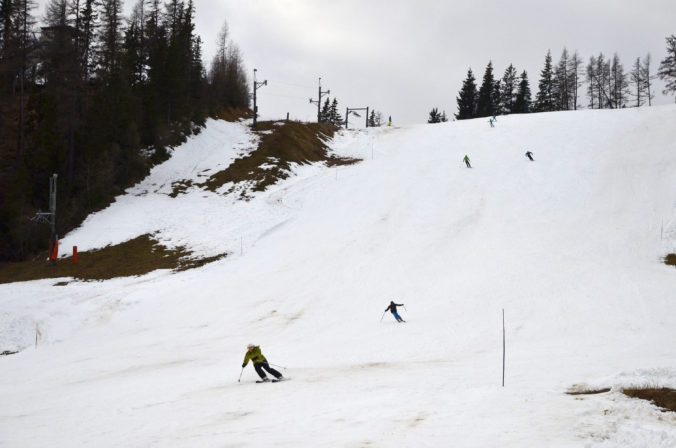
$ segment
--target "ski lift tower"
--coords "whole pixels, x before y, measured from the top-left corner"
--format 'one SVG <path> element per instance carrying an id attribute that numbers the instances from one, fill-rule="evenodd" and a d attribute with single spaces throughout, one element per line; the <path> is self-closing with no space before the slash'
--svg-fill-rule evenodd
<path id="1" fill-rule="evenodd" d="M 310 98 L 309 101 L 310 104 L 317 104 L 317 123 L 321 123 L 322 119 L 321 114 L 321 101 L 323 96 L 330 94 L 330 90 L 324 91 L 322 91 L 321 81 L 321 77 L 319 77 L 318 99 L 316 100 Z"/>
<path id="2" fill-rule="evenodd" d="M 34 222 L 50 224 L 51 230 L 49 248 L 49 253 L 51 254 L 58 237 L 55 224 L 56 220 L 56 206 L 57 182 L 58 174 L 53 174 L 50 179 L 50 191 L 49 212 L 39 212 L 30 220 Z"/>
<path id="3" fill-rule="evenodd" d="M 258 88 L 262 87 L 267 85 L 267 79 L 262 82 L 257 82 L 256 77 L 257 68 L 254 68 L 254 72 L 253 93 L 253 101 L 254 105 L 253 110 L 254 114 L 253 115 L 253 128 L 256 128 L 257 122 L 258 112 L 257 99 L 257 95 L 256 93 Z"/>

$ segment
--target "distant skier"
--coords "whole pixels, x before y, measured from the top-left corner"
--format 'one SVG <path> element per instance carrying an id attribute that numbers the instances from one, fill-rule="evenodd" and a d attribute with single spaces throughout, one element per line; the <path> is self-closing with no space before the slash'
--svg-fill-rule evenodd
<path id="1" fill-rule="evenodd" d="M 397 306 L 405 306 L 402 304 L 397 304 L 392 301 L 391 301 L 389 306 L 386 308 L 385 312 L 389 310 L 397 321 L 398 322 L 405 322 L 398 313 L 397 310 Z"/>
<path id="2" fill-rule="evenodd" d="M 392 119 L 390 115 L 389 117 L 388 126 L 391 126 L 392 124 Z"/>
<path id="3" fill-rule="evenodd" d="M 264 370 L 265 370 L 274 376 L 278 380 L 284 379 L 283 378 L 282 374 L 276 370 L 270 367 L 266 359 L 263 355 L 259 346 L 249 344 L 247 347 L 247 351 L 241 368 L 245 368 L 249 361 L 251 360 L 256 371 L 261 378 L 261 380 L 265 382 L 269 381 Z"/>
<path id="4" fill-rule="evenodd" d="M 467 168 L 471 168 L 470 161 L 469 157 L 466 154 L 463 159 L 463 160 L 465 163 L 467 167 Z"/>
<path id="5" fill-rule="evenodd" d="M 530 161 L 534 161 L 533 157 L 533 153 L 531 151 L 527 151 L 525 154 L 527 158 L 528 157 Z"/>
<path id="6" fill-rule="evenodd" d="M 492 129 L 494 127 L 493 120 L 494 119 L 489 119 L 489 123 Z"/>

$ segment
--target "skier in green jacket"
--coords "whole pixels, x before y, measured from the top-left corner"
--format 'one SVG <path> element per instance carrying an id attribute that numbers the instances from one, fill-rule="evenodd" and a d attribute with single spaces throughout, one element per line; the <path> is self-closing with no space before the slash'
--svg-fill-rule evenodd
<path id="1" fill-rule="evenodd" d="M 471 168 L 470 161 L 469 157 L 466 154 L 464 158 L 463 159 L 463 161 L 467 164 L 465 165 L 469 168 Z"/>
<path id="2" fill-rule="evenodd" d="M 250 359 L 251 360 L 257 373 L 261 378 L 262 381 L 269 381 L 264 370 L 265 370 L 274 376 L 278 380 L 284 379 L 283 378 L 282 374 L 269 366 L 267 359 L 263 355 L 259 346 L 249 344 L 247 347 L 247 352 L 244 358 L 242 368 L 246 367 Z"/>

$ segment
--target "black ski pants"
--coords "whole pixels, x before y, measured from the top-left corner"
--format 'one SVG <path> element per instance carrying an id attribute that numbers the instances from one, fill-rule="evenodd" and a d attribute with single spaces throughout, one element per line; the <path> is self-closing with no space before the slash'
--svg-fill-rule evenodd
<path id="1" fill-rule="evenodd" d="M 261 378 L 261 379 L 265 379 L 266 378 L 266 374 L 264 370 L 264 369 L 271 374 L 276 378 L 281 378 L 282 374 L 276 370 L 270 367 L 268 363 L 266 362 L 261 362 L 263 363 L 254 364 L 254 367 L 256 371 Z"/>

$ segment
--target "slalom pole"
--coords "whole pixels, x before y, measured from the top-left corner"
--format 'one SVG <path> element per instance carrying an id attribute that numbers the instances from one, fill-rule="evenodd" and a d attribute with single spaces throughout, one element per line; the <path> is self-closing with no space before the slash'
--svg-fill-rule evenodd
<path id="1" fill-rule="evenodd" d="M 243 374 L 244 367 L 242 367 L 239 378 L 238 377 L 238 382 L 240 382 L 242 374 Z"/>
<path id="2" fill-rule="evenodd" d="M 382 316 L 381 317 L 380 321 L 381 323 L 384 316 L 387 311 L 388 310 L 384 311 Z"/>
<path id="3" fill-rule="evenodd" d="M 281 368 L 285 370 L 287 369 L 286 367 L 278 365 L 271 363 L 267 363 L 272 366 Z"/>
<path id="4" fill-rule="evenodd" d="M 504 311 L 504 307 L 502 310 L 502 315 L 503 345 L 503 357 L 502 362 L 503 360 L 502 371 L 502 387 L 504 387 L 505 379 L 505 328 Z"/>

